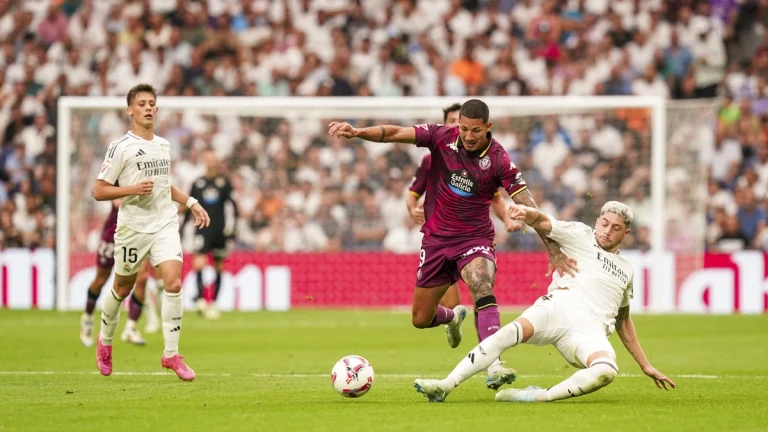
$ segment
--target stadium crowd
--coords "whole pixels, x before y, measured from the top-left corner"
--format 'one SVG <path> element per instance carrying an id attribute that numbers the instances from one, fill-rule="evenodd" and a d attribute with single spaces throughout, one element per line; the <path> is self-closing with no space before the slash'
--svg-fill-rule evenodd
<path id="1" fill-rule="evenodd" d="M 768 232 L 765 228 L 768 181 L 768 105 L 765 98 L 768 75 L 768 8 L 764 1 L 557 0 L 206 0 L 23 0 L 0 0 L 0 131 L 0 247 L 54 246 L 57 100 L 62 95 L 123 96 L 134 83 L 150 82 L 164 95 L 247 96 L 452 96 L 457 100 L 486 95 L 661 95 L 674 99 L 723 97 L 712 132 L 697 134 L 696 148 L 710 181 L 701 198 L 707 214 L 699 214 L 683 201 L 697 179 L 668 173 L 671 203 L 668 244 L 676 252 L 702 249 L 686 230 L 699 215 L 709 250 L 768 248 Z M 424 151 L 407 146 L 341 142 L 324 134 L 326 119 L 253 118 L 185 112 L 164 113 L 157 132 L 174 143 L 174 173 L 180 187 L 188 190 L 193 180 L 204 173 L 200 152 L 212 146 L 232 179 L 241 216 L 237 232 L 237 247 L 264 251 L 367 250 L 418 251 L 421 236 L 403 204 L 407 188 Z M 594 220 L 594 202 L 621 198 L 635 210 L 637 225 L 628 248 L 648 248 L 650 218 L 650 116 L 644 110 L 618 110 L 584 114 L 494 118 L 496 136 L 520 167 L 538 204 L 561 219 Z M 123 112 L 75 112 L 71 129 L 73 250 L 94 250 L 106 209 L 91 200 L 89 190 L 109 142 L 128 129 Z M 536 236 L 505 232 L 498 222 L 498 248 L 532 250 L 542 247 Z M 434 118 L 413 120 L 440 122 L 440 112 Z"/>

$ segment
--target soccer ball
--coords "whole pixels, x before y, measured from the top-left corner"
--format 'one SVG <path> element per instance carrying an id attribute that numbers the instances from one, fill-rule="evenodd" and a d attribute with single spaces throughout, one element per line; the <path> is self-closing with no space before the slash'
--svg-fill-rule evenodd
<path id="1" fill-rule="evenodd" d="M 336 363 L 333 368 L 331 373 L 332 383 L 336 391 L 343 396 L 350 398 L 357 398 L 362 396 L 368 392 L 372 387 L 374 376 L 374 371 L 372 366 L 365 358 L 355 355 L 351 355 L 343 358 Z"/>

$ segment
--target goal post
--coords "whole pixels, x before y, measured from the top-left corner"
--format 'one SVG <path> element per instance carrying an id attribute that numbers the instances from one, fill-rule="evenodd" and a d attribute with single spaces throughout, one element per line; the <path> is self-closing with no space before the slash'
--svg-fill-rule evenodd
<path id="1" fill-rule="evenodd" d="M 388 121 L 401 120 L 403 124 L 412 121 L 439 123 L 441 110 L 445 107 L 469 98 L 440 97 L 422 98 L 403 98 L 381 97 L 374 98 L 304 97 L 273 98 L 265 97 L 161 97 L 158 102 L 160 113 L 193 111 L 201 114 L 226 115 L 246 117 L 289 119 L 299 117 L 322 119 Z M 650 192 L 651 210 L 650 251 L 654 259 L 664 259 L 666 219 L 665 214 L 665 180 L 667 152 L 668 101 L 661 97 L 639 96 L 595 97 L 481 97 L 490 107 L 491 119 L 559 115 L 575 115 L 624 109 L 647 110 L 650 139 Z M 73 121 L 80 129 L 98 128 L 92 124 L 84 125 L 91 115 L 107 112 L 124 114 L 126 102 L 124 97 L 66 97 L 58 99 L 57 174 L 56 277 L 57 309 L 68 310 L 68 287 L 70 283 L 70 262 L 73 234 L 72 219 L 73 189 L 73 168 L 77 167 L 77 176 L 89 175 L 94 179 L 97 173 L 84 173 L 89 166 L 79 166 L 78 154 L 74 154 L 75 146 L 83 145 L 73 141 Z M 94 148 L 95 158 L 101 162 L 104 147 L 110 143 L 97 143 L 99 136 L 94 131 L 88 140 Z M 92 199 L 89 191 L 78 191 L 78 199 Z M 651 272 L 652 283 L 659 272 Z M 115 132 L 122 136 L 123 130 Z"/>

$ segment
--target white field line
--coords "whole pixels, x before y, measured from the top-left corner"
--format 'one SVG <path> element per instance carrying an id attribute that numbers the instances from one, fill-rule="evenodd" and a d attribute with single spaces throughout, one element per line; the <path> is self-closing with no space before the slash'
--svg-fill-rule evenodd
<path id="1" fill-rule="evenodd" d="M 328 378 L 330 374 L 302 374 L 268 373 L 235 374 L 225 373 L 200 373 L 196 376 L 205 377 L 247 377 L 288 379 L 299 378 Z M 51 375 L 99 375 L 98 371 L 0 371 L 0 376 L 28 376 Z M 768 376 L 746 375 L 716 375 L 694 374 L 669 375 L 675 378 L 692 379 L 768 379 Z M 410 378 L 436 378 L 437 376 L 433 374 L 420 375 L 418 374 L 377 374 L 376 378 L 391 378 L 395 379 Z M 170 376 L 174 374 L 170 372 L 122 372 L 116 371 L 111 375 L 120 376 Z M 527 374 L 518 376 L 521 378 L 555 378 L 569 375 L 565 373 L 563 374 Z M 620 374 L 621 377 L 634 378 L 644 377 L 644 375 L 638 374 Z M 481 377 L 482 373 L 476 376 Z"/>

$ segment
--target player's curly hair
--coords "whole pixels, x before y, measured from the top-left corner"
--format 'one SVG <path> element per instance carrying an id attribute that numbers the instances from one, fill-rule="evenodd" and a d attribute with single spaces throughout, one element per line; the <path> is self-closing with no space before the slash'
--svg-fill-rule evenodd
<path id="1" fill-rule="evenodd" d="M 457 103 L 455 103 L 443 109 L 443 111 L 444 117 L 443 122 L 447 122 L 448 115 L 453 112 L 458 111 L 461 109 L 461 104 Z"/>
<path id="2" fill-rule="evenodd" d="M 153 95 L 156 101 L 157 97 L 157 93 L 153 86 L 145 83 L 141 83 L 131 88 L 127 95 L 127 105 L 130 106 L 134 100 L 136 96 L 140 93 L 149 93 Z"/>
<path id="3" fill-rule="evenodd" d="M 601 210 L 600 217 L 606 213 L 612 213 L 617 215 L 621 217 L 626 227 L 629 228 L 632 223 L 634 218 L 632 209 L 625 204 L 618 201 L 609 201 L 604 204 Z"/>

